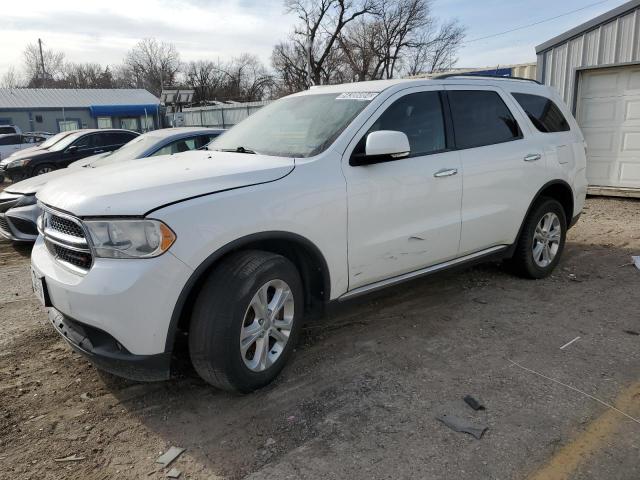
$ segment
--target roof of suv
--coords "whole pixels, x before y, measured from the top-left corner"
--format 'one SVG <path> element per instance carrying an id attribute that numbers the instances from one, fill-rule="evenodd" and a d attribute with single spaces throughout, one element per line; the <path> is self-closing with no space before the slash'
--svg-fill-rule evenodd
<path id="1" fill-rule="evenodd" d="M 414 86 L 459 85 L 478 85 L 500 87 L 509 85 L 509 88 L 516 86 L 520 89 L 533 90 L 549 92 L 550 88 L 533 80 L 517 78 L 484 76 L 474 75 L 448 75 L 447 76 L 428 78 L 377 80 L 331 85 L 315 86 L 310 89 L 294 95 L 309 95 L 327 93 L 364 92 L 379 93 L 385 90 L 397 87 L 396 89 L 406 88 Z"/>

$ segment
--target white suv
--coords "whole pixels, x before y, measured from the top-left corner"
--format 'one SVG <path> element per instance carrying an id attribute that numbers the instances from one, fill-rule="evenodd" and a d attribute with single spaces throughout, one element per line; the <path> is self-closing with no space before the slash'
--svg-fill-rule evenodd
<path id="1" fill-rule="evenodd" d="M 136 160 L 71 174 L 51 182 L 36 195 L 45 213 L 39 219 L 40 234 L 32 253 L 33 289 L 49 309 L 52 324 L 76 350 L 88 356 L 100 368 L 132 379 L 167 379 L 176 338 L 186 335 L 192 364 L 204 380 L 220 388 L 247 392 L 265 385 L 276 377 L 292 353 L 304 317 L 334 300 L 344 300 L 423 275 L 484 259 L 506 259 L 516 272 L 531 279 L 548 276 L 559 261 L 568 228 L 578 219 L 586 194 L 584 139 L 572 115 L 553 91 L 532 81 L 460 76 L 430 80 L 392 80 L 319 87 L 278 100 L 259 111 L 210 144 L 208 151 L 187 152 L 176 156 Z"/>

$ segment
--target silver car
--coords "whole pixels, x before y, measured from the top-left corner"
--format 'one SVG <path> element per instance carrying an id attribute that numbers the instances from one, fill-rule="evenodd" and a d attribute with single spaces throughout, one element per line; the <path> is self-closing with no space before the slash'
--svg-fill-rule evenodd
<path id="1" fill-rule="evenodd" d="M 165 155 L 203 148 L 225 130 L 199 127 L 184 127 L 155 130 L 139 136 L 115 151 L 110 153 L 97 155 L 80 160 L 72 164 L 67 168 L 30 178 L 8 186 L 5 191 L 0 193 L 0 235 L 5 237 L 15 242 L 34 242 L 38 236 L 37 225 L 37 219 L 41 212 L 37 205 L 36 196 L 37 191 L 49 181 L 68 174 L 79 168 L 96 168 L 116 162 L 161 155 Z"/>

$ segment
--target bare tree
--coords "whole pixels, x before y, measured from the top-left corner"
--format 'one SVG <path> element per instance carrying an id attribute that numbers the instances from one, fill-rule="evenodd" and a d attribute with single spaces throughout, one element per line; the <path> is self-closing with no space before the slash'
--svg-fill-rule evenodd
<path id="1" fill-rule="evenodd" d="M 277 80 L 276 96 L 281 96 L 303 90 L 308 88 L 307 68 L 307 63 L 305 50 L 300 44 L 289 41 L 279 43 L 274 47 L 271 58 L 272 67 L 278 77 Z"/>
<path id="2" fill-rule="evenodd" d="M 421 73 L 432 73 L 447 70 L 454 66 L 457 62 L 457 53 L 462 44 L 465 34 L 465 28 L 456 20 L 452 20 L 441 25 L 437 31 L 428 30 L 423 32 L 421 38 L 411 49 L 407 59 L 407 75 L 417 75 Z"/>
<path id="3" fill-rule="evenodd" d="M 219 94 L 219 91 L 225 79 L 225 75 L 219 60 L 217 63 L 202 60 L 190 62 L 186 70 L 186 82 L 188 86 L 194 90 L 194 102 L 202 102 L 216 99 Z"/>
<path id="4" fill-rule="evenodd" d="M 225 72 L 227 76 L 228 82 L 226 86 L 226 93 L 229 98 L 233 98 L 240 101 L 251 101 L 262 100 L 273 82 L 273 77 L 255 55 L 245 53 L 233 59 L 225 68 Z"/>
<path id="5" fill-rule="evenodd" d="M 181 66 L 179 54 L 173 44 L 161 42 L 153 38 L 146 38 L 137 43 L 133 49 L 127 53 L 124 63 L 129 71 L 127 75 L 134 79 L 136 86 L 140 88 L 145 88 L 158 97 L 164 87 L 175 83 L 179 71 Z"/>
<path id="6" fill-rule="evenodd" d="M 338 38 L 345 27 L 358 18 L 377 10 L 377 0 L 285 0 L 286 9 L 288 13 L 294 13 L 302 23 L 296 27 L 290 39 L 296 45 L 296 50 L 305 52 L 307 66 L 309 70 L 310 80 L 313 84 L 328 83 L 333 72 L 328 66 L 335 60 Z"/>
<path id="7" fill-rule="evenodd" d="M 114 88 L 113 76 L 109 67 L 104 67 L 96 63 L 66 63 L 63 68 L 62 78 L 59 83 L 63 83 L 65 88 Z"/>
<path id="8" fill-rule="evenodd" d="M 37 44 L 28 44 L 23 53 L 25 74 L 28 86 L 33 87 L 44 87 L 48 86 L 60 78 L 62 74 L 64 66 L 64 53 L 55 51 L 50 49 L 42 49 L 42 59 L 40 55 L 40 50 Z M 44 73 L 42 70 L 42 63 L 44 63 Z"/>
<path id="9" fill-rule="evenodd" d="M 0 82 L 0 88 L 18 88 L 22 86 L 23 82 L 15 68 L 12 66 L 10 66 L 3 76 Z"/>

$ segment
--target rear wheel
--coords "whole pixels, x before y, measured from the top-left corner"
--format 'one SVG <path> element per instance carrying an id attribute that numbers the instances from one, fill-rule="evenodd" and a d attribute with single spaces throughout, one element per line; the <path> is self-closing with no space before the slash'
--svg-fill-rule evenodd
<path id="1" fill-rule="evenodd" d="M 513 257 L 511 263 L 516 273 L 524 277 L 538 279 L 543 278 L 551 274 L 553 270 L 558 263 L 564 247 L 567 229 L 567 222 L 564 208 L 557 200 L 544 197 L 535 204 L 526 220 Z"/>
<path id="2" fill-rule="evenodd" d="M 189 332 L 189 346 L 191 359 L 198 374 L 207 382 L 221 389 L 232 391 L 249 392 L 264 386 L 276 378 L 290 357 L 299 333 L 303 309 L 303 290 L 299 274 L 294 265 L 283 256 L 261 251 L 246 251 L 232 255 L 217 266 L 203 286 L 195 304 Z"/>
<path id="3" fill-rule="evenodd" d="M 36 176 L 51 172 L 55 169 L 53 165 L 49 164 L 43 164 L 35 167 L 34 168 L 32 172 L 32 176 Z"/>

